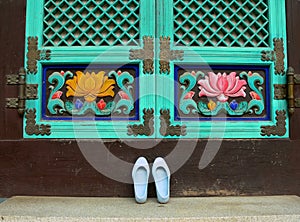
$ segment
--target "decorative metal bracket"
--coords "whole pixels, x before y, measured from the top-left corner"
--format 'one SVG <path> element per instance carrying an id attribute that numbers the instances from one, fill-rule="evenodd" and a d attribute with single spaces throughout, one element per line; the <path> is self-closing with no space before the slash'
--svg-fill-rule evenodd
<path id="1" fill-rule="evenodd" d="M 184 52 L 185 51 L 179 50 L 171 50 L 170 43 L 170 37 L 160 37 L 160 73 L 170 73 L 170 61 L 175 60 L 183 60 Z"/>
<path id="2" fill-rule="evenodd" d="M 25 116 L 26 120 L 25 132 L 29 135 L 31 136 L 34 135 L 42 135 L 40 136 L 48 135 L 48 137 L 51 133 L 51 127 L 52 126 L 43 124 L 39 125 L 36 122 L 36 109 L 27 109 L 26 112 Z"/>
<path id="3" fill-rule="evenodd" d="M 148 36 L 144 36 L 143 41 L 144 45 L 144 47 L 145 48 L 136 50 L 132 49 L 130 51 L 130 60 L 143 60 L 144 68 L 144 73 L 154 74 L 154 41 L 152 37 Z"/>
<path id="4" fill-rule="evenodd" d="M 160 132 L 162 136 L 185 136 L 186 134 L 186 127 L 185 125 L 181 126 L 180 125 L 172 126 L 170 120 L 170 110 L 163 110 L 163 108 L 160 112 L 160 121 L 161 125 L 160 128 Z"/>
<path id="5" fill-rule="evenodd" d="M 287 86 L 284 84 L 275 84 L 274 86 L 274 90 L 275 100 L 285 100 L 287 97 Z"/>
<path id="6" fill-rule="evenodd" d="M 143 112 L 144 113 L 143 120 L 144 118 L 143 124 L 135 125 L 129 125 L 128 128 L 128 135 L 131 136 L 133 135 L 134 136 L 142 135 L 149 136 L 153 135 L 154 131 L 154 109 L 144 109 Z"/>
<path id="7" fill-rule="evenodd" d="M 280 75 L 284 75 L 285 73 L 285 69 L 284 60 L 285 56 L 284 51 L 284 43 L 282 38 L 274 38 L 273 43 L 274 41 L 274 50 L 272 51 L 262 51 L 262 61 L 271 61 L 275 62 L 275 74 Z"/>
<path id="8" fill-rule="evenodd" d="M 24 68 L 21 68 L 18 75 L 7 75 L 7 84 L 10 85 L 17 85 L 19 86 L 18 93 L 18 98 L 7 98 L 6 101 L 6 107 L 9 108 L 18 109 L 19 114 L 22 115 L 24 114 L 25 106 L 25 101 L 28 100 L 34 100 L 38 98 L 37 96 L 38 90 L 38 85 L 34 84 L 26 84 L 26 73 Z"/>
<path id="9" fill-rule="evenodd" d="M 277 136 L 283 136 L 285 135 L 287 131 L 286 126 L 286 121 L 287 117 L 286 116 L 286 111 L 284 110 L 280 110 L 282 111 L 277 110 L 276 112 L 277 116 L 276 118 L 277 122 L 276 125 L 272 126 L 262 126 L 261 129 L 261 135 L 264 136 L 272 136 L 270 135 Z"/>
<path id="10" fill-rule="evenodd" d="M 28 37 L 27 46 L 28 47 L 27 54 L 27 67 L 28 73 L 36 74 L 37 72 L 37 61 L 44 60 L 50 60 L 51 51 L 49 50 L 38 50 L 38 37 Z"/>

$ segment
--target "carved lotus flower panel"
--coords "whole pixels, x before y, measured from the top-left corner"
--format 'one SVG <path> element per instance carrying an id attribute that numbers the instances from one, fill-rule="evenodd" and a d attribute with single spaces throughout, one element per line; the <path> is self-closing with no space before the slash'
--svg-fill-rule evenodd
<path id="1" fill-rule="evenodd" d="M 245 80 L 241 80 L 237 75 L 236 77 L 236 72 L 232 72 L 228 75 L 225 73 L 221 74 L 221 73 L 216 74 L 212 72 L 209 72 L 205 79 L 202 79 L 198 82 L 200 91 L 199 96 L 200 97 L 206 96 L 211 98 L 215 97 L 221 102 L 226 102 L 229 98 L 230 97 L 246 97 L 246 91 L 245 93 L 247 83 Z"/>
<path id="2" fill-rule="evenodd" d="M 71 79 L 66 81 L 67 87 L 67 91 L 66 96 L 68 97 L 72 96 L 77 97 L 84 97 L 84 98 L 87 102 L 91 102 L 95 101 L 97 97 L 104 97 L 109 96 L 114 97 L 115 94 L 113 90 L 116 82 L 112 79 L 108 79 L 108 78 L 103 71 L 97 73 L 97 74 L 93 72 L 91 73 L 88 72 L 84 73 L 80 71 L 77 71 L 75 76 Z"/>

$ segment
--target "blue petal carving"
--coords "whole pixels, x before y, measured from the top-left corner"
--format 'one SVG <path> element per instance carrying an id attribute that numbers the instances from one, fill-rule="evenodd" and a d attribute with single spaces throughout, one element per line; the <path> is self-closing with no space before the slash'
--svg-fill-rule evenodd
<path id="1" fill-rule="evenodd" d="M 233 100 L 230 104 L 230 108 L 233 110 L 236 110 L 237 109 L 239 105 L 236 101 L 237 100 Z"/>
<path id="2" fill-rule="evenodd" d="M 75 102 L 75 107 L 78 111 L 79 110 L 83 107 L 83 102 L 79 99 L 78 98 Z"/>

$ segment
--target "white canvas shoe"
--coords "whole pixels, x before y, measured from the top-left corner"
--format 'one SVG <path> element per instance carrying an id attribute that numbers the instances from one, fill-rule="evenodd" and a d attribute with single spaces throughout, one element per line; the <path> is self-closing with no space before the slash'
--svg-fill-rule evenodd
<path id="1" fill-rule="evenodd" d="M 145 203 L 147 199 L 148 181 L 150 172 L 149 165 L 147 161 L 144 157 L 140 157 L 136 162 L 133 168 L 132 172 L 132 176 L 134 184 L 134 187 L 135 199 L 137 203 Z"/>
<path id="2" fill-rule="evenodd" d="M 156 187 L 157 199 L 159 203 L 166 203 L 169 201 L 170 193 L 170 171 L 164 159 L 160 157 L 159 157 L 157 158 L 156 158 L 153 164 L 152 171 Z"/>

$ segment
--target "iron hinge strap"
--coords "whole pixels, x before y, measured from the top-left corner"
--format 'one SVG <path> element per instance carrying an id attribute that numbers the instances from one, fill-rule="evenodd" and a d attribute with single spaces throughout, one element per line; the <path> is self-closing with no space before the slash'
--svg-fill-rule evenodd
<path id="1" fill-rule="evenodd" d="M 296 107 L 297 108 L 300 108 L 300 98 L 295 98 L 295 85 L 300 85 L 300 74 L 295 74 L 295 72 L 293 68 L 291 67 L 290 66 L 287 72 L 287 84 L 275 84 L 274 87 L 274 91 L 275 99 L 278 100 L 288 100 L 288 105 L 289 113 L 291 116 L 294 112 Z"/>
<path id="2" fill-rule="evenodd" d="M 295 74 L 295 72 L 293 68 L 291 67 L 289 67 L 287 74 L 287 81 L 288 83 L 287 88 L 287 92 L 288 106 L 290 115 L 294 114 L 295 108 L 300 108 L 300 98 L 295 98 L 295 85 L 300 85 L 300 74 Z"/>
<path id="3" fill-rule="evenodd" d="M 6 101 L 6 106 L 7 108 L 18 109 L 18 111 L 20 115 L 24 115 L 25 109 L 25 101 L 28 100 L 32 100 L 37 99 L 38 85 L 36 84 L 26 84 L 26 72 L 24 68 L 21 68 L 18 75 L 7 75 L 7 85 L 18 85 L 18 98 L 7 98 Z"/>

